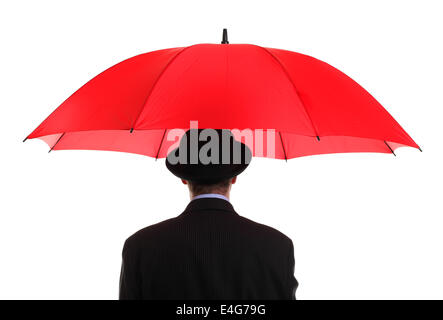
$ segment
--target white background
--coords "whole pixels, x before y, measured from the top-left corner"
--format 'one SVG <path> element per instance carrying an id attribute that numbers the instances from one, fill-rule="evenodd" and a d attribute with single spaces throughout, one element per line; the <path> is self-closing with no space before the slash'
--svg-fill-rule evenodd
<path id="1" fill-rule="evenodd" d="M 389 154 L 345 154 L 313 156 L 283 161 L 256 158 L 232 189 L 232 203 L 241 215 L 279 229 L 294 240 L 299 299 L 408 299 L 443 298 L 442 133 L 443 108 L 442 85 L 443 63 L 441 1 L 188 1 L 2 1 L 0 7 L 0 126 L 1 130 L 0 203 L 0 299 L 117 299 L 122 246 L 125 239 L 139 229 L 179 214 L 189 201 L 186 187 L 166 170 L 164 162 L 137 155 L 94 151 L 62 151 L 47 153 L 48 147 L 40 140 L 20 141 L 74 91 L 92 77 L 117 62 L 143 52 L 198 43 L 220 43 L 222 28 L 228 27 L 230 43 L 250 43 L 302 52 L 324 60 L 348 74 L 375 96 L 423 149 L 423 153 L 411 148 L 397 149 L 397 158 Z"/>

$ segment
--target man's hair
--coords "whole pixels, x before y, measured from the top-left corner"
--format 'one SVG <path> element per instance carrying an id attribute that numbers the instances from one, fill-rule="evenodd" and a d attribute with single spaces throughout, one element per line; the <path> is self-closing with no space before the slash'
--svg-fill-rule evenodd
<path id="1" fill-rule="evenodd" d="M 188 181 L 189 188 L 193 195 L 198 196 L 196 195 L 211 193 L 224 194 L 228 192 L 229 187 L 231 183 L 232 178 L 228 179 L 213 183 L 209 184 L 204 184 L 196 182 L 190 181 Z"/>

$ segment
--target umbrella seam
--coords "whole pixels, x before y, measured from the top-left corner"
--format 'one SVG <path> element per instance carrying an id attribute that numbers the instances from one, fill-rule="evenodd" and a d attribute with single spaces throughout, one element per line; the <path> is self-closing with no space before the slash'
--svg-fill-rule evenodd
<path id="1" fill-rule="evenodd" d="M 298 91 L 294 83 L 287 70 L 284 66 L 282 62 L 271 52 L 266 48 L 261 46 L 257 46 L 266 52 L 277 62 L 294 89 L 295 93 L 304 109 L 307 116 L 315 133 L 318 140 L 320 141 L 318 132 L 310 115 L 300 96 Z"/>
<path id="2" fill-rule="evenodd" d="M 156 161 L 158 159 L 162 144 L 164 140 L 164 139 L 167 129 L 164 129 L 163 136 L 162 134 L 162 139 L 161 139 L 159 147 L 157 151 L 156 158 L 155 157 Z"/>
<path id="3" fill-rule="evenodd" d="M 390 152 L 392 152 L 392 153 L 395 157 L 396 155 L 394 151 L 391 147 L 386 140 L 383 140 L 386 146 L 389 148 Z"/>
<path id="4" fill-rule="evenodd" d="M 143 112 L 147 104 L 147 103 L 159 81 L 163 75 L 169 67 L 175 60 L 179 55 L 187 49 L 194 46 L 188 46 L 183 48 L 173 57 L 172 57 L 162 70 L 152 86 L 150 91 L 144 101 L 141 109 L 139 113 L 135 119 L 131 128 L 130 127 L 131 132 L 131 134 L 134 129 L 135 125 L 136 125 L 139 118 Z"/>
<path id="5" fill-rule="evenodd" d="M 63 132 L 56 142 L 55 143 L 50 149 L 48 153 L 52 151 L 59 142 L 64 136 L 66 132 Z"/>
<path id="6" fill-rule="evenodd" d="M 281 131 L 279 131 L 280 140 L 282 145 L 283 150 L 286 162 L 287 162 L 288 159 L 287 158 L 286 152 L 282 137 Z"/>

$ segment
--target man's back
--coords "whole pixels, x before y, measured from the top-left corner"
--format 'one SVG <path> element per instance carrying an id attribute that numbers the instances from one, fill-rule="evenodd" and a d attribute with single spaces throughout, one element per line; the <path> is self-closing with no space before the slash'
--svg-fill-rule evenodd
<path id="1" fill-rule="evenodd" d="M 294 263 L 292 241 L 281 233 L 271 228 L 251 221 L 238 215 L 228 201 L 214 198 L 192 200 L 184 212 L 179 216 L 141 230 L 132 236 L 126 241 L 123 252 L 123 262 L 120 287 L 120 299 L 294 299 L 297 283 L 293 275 Z"/>

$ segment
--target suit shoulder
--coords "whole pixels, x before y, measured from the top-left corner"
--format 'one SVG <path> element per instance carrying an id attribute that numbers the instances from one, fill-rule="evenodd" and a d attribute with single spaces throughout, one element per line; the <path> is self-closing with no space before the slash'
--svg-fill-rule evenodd
<path id="1" fill-rule="evenodd" d="M 138 243 L 144 239 L 155 236 L 155 235 L 160 233 L 175 223 L 177 219 L 177 217 L 173 218 L 171 218 L 157 223 L 146 227 L 136 232 L 126 239 L 124 247 L 132 247 L 137 245 L 137 243 Z"/>
<path id="2" fill-rule="evenodd" d="M 283 233 L 274 228 L 254 221 L 244 217 L 240 216 L 241 219 L 243 224 L 247 225 L 249 229 L 253 232 L 255 232 L 260 235 L 260 236 L 270 240 L 278 241 L 285 244 L 292 246 L 292 240 L 287 236 Z"/>

